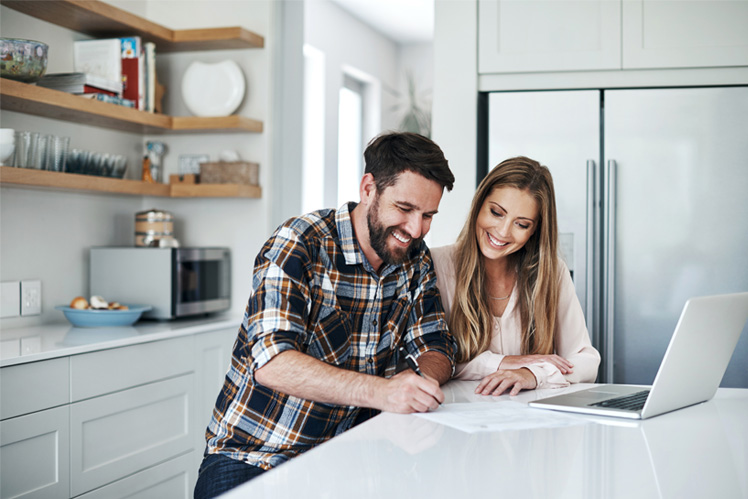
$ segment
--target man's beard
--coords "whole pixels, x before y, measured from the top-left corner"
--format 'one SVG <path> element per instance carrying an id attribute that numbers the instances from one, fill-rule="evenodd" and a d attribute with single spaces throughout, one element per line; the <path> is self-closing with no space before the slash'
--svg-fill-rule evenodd
<path id="1" fill-rule="evenodd" d="M 367 222 L 369 234 L 370 245 L 385 264 L 396 265 L 403 263 L 409 258 L 415 249 L 421 245 L 422 237 L 417 239 L 413 238 L 410 243 L 406 248 L 396 248 L 394 252 L 388 247 L 387 242 L 389 237 L 396 228 L 395 226 L 385 227 L 379 222 L 379 204 L 378 195 L 367 214 Z"/>

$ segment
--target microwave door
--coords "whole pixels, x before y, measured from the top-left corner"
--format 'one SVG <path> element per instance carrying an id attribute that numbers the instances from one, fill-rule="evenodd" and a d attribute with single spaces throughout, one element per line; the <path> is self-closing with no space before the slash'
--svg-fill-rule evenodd
<path id="1" fill-rule="evenodd" d="M 175 282 L 173 289 L 174 315 L 178 317 L 227 310 L 230 306 L 230 257 L 228 249 L 218 248 L 180 248 L 175 250 L 174 272 Z"/>

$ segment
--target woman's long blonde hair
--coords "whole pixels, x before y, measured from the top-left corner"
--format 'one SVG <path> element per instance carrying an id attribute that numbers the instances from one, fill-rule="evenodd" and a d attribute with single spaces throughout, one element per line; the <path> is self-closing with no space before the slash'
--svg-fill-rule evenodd
<path id="1" fill-rule="evenodd" d="M 478 245 L 476 233 L 476 221 L 486 199 L 495 188 L 512 187 L 529 193 L 536 200 L 539 210 L 539 218 L 534 232 L 523 248 L 510 256 L 517 269 L 518 304 L 522 331 L 522 354 L 551 354 L 554 350 L 554 336 L 558 303 L 557 222 L 553 181 L 548 168 L 527 157 L 515 157 L 504 161 L 495 167 L 483 180 L 475 193 L 468 218 L 456 243 L 455 262 L 456 283 L 455 298 L 449 321 L 450 328 L 458 344 L 457 362 L 466 362 L 488 349 L 492 337 L 493 321 L 486 285 L 484 260 Z"/>

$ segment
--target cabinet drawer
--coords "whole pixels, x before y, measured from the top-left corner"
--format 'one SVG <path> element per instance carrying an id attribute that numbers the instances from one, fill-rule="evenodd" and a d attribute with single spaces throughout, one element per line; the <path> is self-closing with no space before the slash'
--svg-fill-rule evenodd
<path id="1" fill-rule="evenodd" d="M 147 343 L 86 354 L 71 357 L 70 362 L 72 402 L 76 402 L 97 396 L 122 390 L 187 373 L 193 371 L 193 337 L 183 337 L 174 339 Z"/>
<path id="2" fill-rule="evenodd" d="M 50 360 L 5 367 L 0 372 L 0 419 L 5 419 L 66 404 L 70 402 L 69 387 L 69 358 L 60 358 Z"/>
<path id="3" fill-rule="evenodd" d="M 71 488 L 73 497 L 115 481 L 192 450 L 194 440 L 190 432 L 194 385 L 193 375 L 190 374 L 75 403 L 70 406 L 71 434 Z"/>
<path id="4" fill-rule="evenodd" d="M 95 490 L 89 493 L 79 496 L 78 499 L 154 499 L 158 498 L 183 499 L 188 499 L 193 497 L 194 480 L 192 476 L 197 474 L 197 468 L 193 469 L 193 461 L 190 454 L 184 455 Z"/>
<path id="5" fill-rule="evenodd" d="M 65 406 L 19 417 L 0 422 L 0 498 L 57 498 L 70 496 L 69 479 L 69 408 Z"/>

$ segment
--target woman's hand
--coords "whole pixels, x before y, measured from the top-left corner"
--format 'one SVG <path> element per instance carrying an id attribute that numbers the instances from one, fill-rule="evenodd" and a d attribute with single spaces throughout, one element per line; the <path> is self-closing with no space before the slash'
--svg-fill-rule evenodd
<path id="1" fill-rule="evenodd" d="M 556 354 L 546 355 L 541 355 L 536 354 L 532 355 L 508 355 L 503 358 L 499 366 L 499 369 L 517 369 L 541 362 L 546 362 L 551 364 L 557 368 L 562 374 L 569 374 L 573 372 L 573 364 L 566 359 Z"/>
<path id="2" fill-rule="evenodd" d="M 497 396 L 502 394 L 506 391 L 511 388 L 509 395 L 514 396 L 518 394 L 522 389 L 535 389 L 537 386 L 537 380 L 531 371 L 525 367 L 520 369 L 502 370 L 501 369 L 483 378 L 476 388 L 475 393 L 481 395 L 490 395 Z"/>

